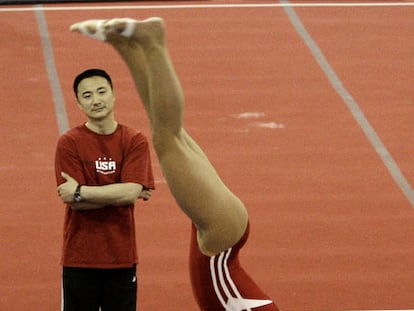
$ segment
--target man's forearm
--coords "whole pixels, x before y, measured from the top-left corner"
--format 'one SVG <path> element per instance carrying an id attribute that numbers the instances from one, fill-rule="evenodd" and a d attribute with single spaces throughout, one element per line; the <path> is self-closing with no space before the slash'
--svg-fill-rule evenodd
<path id="1" fill-rule="evenodd" d="M 135 183 L 118 183 L 102 186 L 82 186 L 81 189 L 80 194 L 83 202 L 98 206 L 97 208 L 102 207 L 107 205 L 120 206 L 134 204 L 143 189 L 142 185 Z"/>

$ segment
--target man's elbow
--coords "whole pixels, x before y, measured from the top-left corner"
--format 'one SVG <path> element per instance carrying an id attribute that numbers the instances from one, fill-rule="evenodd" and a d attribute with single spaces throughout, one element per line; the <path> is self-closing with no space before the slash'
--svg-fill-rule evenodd
<path id="1" fill-rule="evenodd" d="M 143 186 L 139 184 L 134 184 L 132 183 L 128 185 L 128 189 L 124 197 L 125 203 L 127 205 L 131 205 L 135 203 L 139 196 L 143 188 Z"/>

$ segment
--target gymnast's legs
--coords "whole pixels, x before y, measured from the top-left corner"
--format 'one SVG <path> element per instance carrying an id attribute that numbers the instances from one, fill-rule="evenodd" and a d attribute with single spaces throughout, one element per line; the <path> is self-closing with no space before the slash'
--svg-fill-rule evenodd
<path id="1" fill-rule="evenodd" d="M 183 127 L 184 94 L 170 58 L 169 52 L 166 45 L 164 21 L 160 18 L 151 18 L 140 21 L 127 18 L 107 20 L 90 20 L 72 25 L 71 29 L 107 42 L 115 48 L 127 64 L 150 121 L 152 140 L 164 175 L 171 191 L 182 211 L 191 219 L 197 230 L 197 241 L 201 252 L 208 256 L 215 255 L 235 245 L 243 235 L 247 227 L 248 221 L 248 214 L 242 202 L 225 185 L 198 144 L 193 140 Z"/>

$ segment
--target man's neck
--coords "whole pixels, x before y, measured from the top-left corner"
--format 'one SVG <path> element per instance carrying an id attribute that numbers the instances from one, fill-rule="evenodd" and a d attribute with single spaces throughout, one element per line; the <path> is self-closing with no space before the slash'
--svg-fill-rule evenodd
<path id="1" fill-rule="evenodd" d="M 88 129 L 98 134 L 104 135 L 108 135 L 114 133 L 117 128 L 118 124 L 115 120 L 101 120 L 103 121 L 97 120 L 87 120 L 89 121 L 85 124 Z"/>

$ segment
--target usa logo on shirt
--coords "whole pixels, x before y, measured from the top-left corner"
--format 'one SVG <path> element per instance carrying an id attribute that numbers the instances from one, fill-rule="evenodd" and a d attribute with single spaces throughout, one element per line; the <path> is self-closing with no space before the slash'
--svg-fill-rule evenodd
<path id="1" fill-rule="evenodd" d="M 116 169 L 116 162 L 111 159 L 113 158 L 108 158 L 104 157 L 102 158 L 98 158 L 95 162 L 96 171 L 99 173 L 104 174 L 106 175 L 115 173 Z"/>

